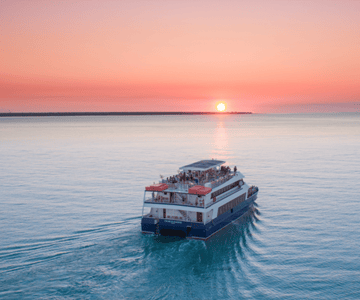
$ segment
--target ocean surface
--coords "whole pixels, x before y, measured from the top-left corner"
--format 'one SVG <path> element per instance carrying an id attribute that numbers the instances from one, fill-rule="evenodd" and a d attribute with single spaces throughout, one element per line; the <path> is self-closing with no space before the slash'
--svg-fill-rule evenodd
<path id="1" fill-rule="evenodd" d="M 0 118 L 0 299 L 360 299 L 360 113 L 343 114 L 179 116 L 45 117 Z M 260 189 L 256 205 L 244 216 L 206 242 L 142 235 L 140 229 L 144 187 L 160 179 L 160 174 L 167 177 L 176 173 L 179 167 L 199 160 L 212 158 L 226 160 L 231 167 L 235 166 L 244 174 L 246 183 L 257 185 Z"/>

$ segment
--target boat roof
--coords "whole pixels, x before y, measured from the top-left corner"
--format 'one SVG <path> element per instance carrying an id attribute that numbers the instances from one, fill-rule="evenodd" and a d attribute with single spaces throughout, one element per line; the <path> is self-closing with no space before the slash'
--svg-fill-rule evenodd
<path id="1" fill-rule="evenodd" d="M 225 163 L 225 161 L 215 160 L 202 160 L 197 162 L 181 167 L 180 170 L 187 171 L 187 170 L 200 171 L 205 171 L 216 167 L 221 165 Z"/>

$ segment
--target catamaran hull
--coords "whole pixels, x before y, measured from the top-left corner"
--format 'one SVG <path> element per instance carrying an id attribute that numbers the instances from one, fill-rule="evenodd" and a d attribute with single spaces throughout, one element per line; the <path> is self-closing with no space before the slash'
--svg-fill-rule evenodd
<path id="1" fill-rule="evenodd" d="M 176 220 L 158 219 L 143 217 L 141 222 L 142 228 L 142 232 L 152 234 L 168 236 L 177 236 L 186 238 L 206 240 L 207 239 L 240 217 L 248 211 L 250 205 L 252 205 L 257 198 L 257 192 L 245 201 L 232 209 L 223 214 L 206 224 L 194 222 L 189 222 Z"/>

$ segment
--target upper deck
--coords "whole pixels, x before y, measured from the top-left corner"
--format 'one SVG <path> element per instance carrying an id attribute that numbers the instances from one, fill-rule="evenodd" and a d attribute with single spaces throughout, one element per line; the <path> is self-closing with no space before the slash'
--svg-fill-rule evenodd
<path id="1" fill-rule="evenodd" d="M 180 172 L 176 175 L 171 176 L 164 179 L 164 178 L 159 182 L 165 183 L 169 186 L 168 191 L 175 192 L 187 192 L 192 186 L 197 185 L 208 187 L 213 189 L 221 185 L 227 181 L 231 179 L 236 175 L 241 179 L 245 176 L 239 172 L 235 166 L 233 172 L 229 166 L 222 166 L 226 161 L 212 160 L 203 160 L 182 167 L 179 169 L 183 172 Z"/>
<path id="2" fill-rule="evenodd" d="M 232 179 L 236 175 L 241 179 L 245 177 L 238 171 L 237 172 L 229 171 L 228 173 L 222 174 L 214 173 L 207 176 L 198 175 L 194 175 L 194 177 L 189 176 L 185 181 L 179 179 L 177 175 L 169 177 L 160 181 L 161 183 L 165 183 L 169 186 L 166 192 L 171 192 L 188 193 L 188 189 L 196 185 L 207 187 L 214 189 L 219 186 Z"/>
<path id="3" fill-rule="evenodd" d="M 236 193 L 244 184 L 243 180 L 244 176 L 234 166 L 234 170 L 227 166 L 220 166 L 226 162 L 214 160 L 201 161 L 179 168 L 184 172 L 180 172 L 176 175 L 164 178 L 158 184 L 147 187 L 145 191 L 152 192 L 151 198 L 144 195 L 144 202 L 147 203 L 167 204 L 204 207 L 208 207 L 213 204 L 225 198 L 230 194 L 226 192 Z M 192 187 L 202 186 L 207 188 L 205 194 L 192 196 L 194 193 Z M 155 194 L 153 191 L 161 192 Z M 238 187 L 237 190 L 233 188 Z"/>

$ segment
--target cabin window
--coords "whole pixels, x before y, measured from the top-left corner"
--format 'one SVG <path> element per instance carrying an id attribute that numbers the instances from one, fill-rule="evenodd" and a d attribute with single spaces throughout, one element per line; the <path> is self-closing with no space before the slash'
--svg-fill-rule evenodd
<path id="1" fill-rule="evenodd" d="M 242 203 L 244 201 L 245 201 L 246 194 L 244 194 L 242 195 L 219 207 L 218 212 L 218 216 L 230 210 L 232 210 L 231 212 L 233 212 L 233 209 L 235 207 Z"/>
<path id="2" fill-rule="evenodd" d="M 203 216 L 201 212 L 197 212 L 197 222 L 202 222 L 203 220 Z"/>
<path id="3" fill-rule="evenodd" d="M 163 209 L 163 217 L 165 220 L 166 216 L 166 209 Z"/>
<path id="4" fill-rule="evenodd" d="M 211 198 L 217 197 L 219 195 L 225 192 L 230 190 L 235 187 L 239 185 L 240 181 L 237 181 L 233 183 L 215 192 L 211 194 Z"/>

